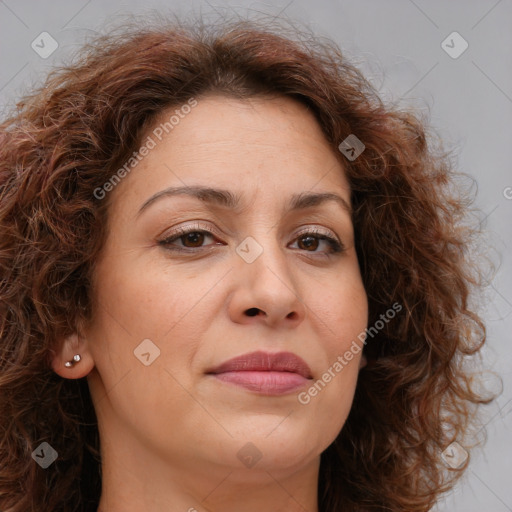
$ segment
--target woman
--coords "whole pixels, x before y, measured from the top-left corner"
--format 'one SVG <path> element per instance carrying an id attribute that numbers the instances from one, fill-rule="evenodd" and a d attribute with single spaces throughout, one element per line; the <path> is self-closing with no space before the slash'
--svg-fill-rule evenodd
<path id="1" fill-rule="evenodd" d="M 468 206 L 465 196 L 455 194 L 448 158 L 427 142 L 425 123 L 409 113 L 386 107 L 366 80 L 333 45 L 310 38 L 306 44 L 284 36 L 282 27 L 240 21 L 217 26 L 168 24 L 99 38 L 84 49 L 78 62 L 52 73 L 44 87 L 18 104 L 18 112 L 1 125 L 0 216 L 1 313 L 0 440 L 0 509 L 4 511 L 296 511 L 427 511 L 467 467 L 466 428 L 481 397 L 470 389 L 461 356 L 477 353 L 485 339 L 483 322 L 467 305 L 477 273 L 466 254 L 472 232 L 459 223 Z"/>

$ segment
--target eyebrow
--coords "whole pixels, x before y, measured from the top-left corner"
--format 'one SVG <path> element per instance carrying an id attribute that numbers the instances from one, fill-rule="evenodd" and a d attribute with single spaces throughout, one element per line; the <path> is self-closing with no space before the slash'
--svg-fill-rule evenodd
<path id="1" fill-rule="evenodd" d="M 162 198 L 183 195 L 196 198 L 206 203 L 215 205 L 234 210 L 241 210 L 241 197 L 228 190 L 197 185 L 193 186 L 171 187 L 158 192 L 145 201 L 137 213 L 137 217 L 151 205 Z M 338 195 L 333 193 L 327 192 L 313 193 L 304 192 L 293 195 L 288 203 L 286 210 L 287 212 L 309 208 L 331 201 L 335 202 L 350 214 L 352 213 L 352 209 L 345 199 Z"/>

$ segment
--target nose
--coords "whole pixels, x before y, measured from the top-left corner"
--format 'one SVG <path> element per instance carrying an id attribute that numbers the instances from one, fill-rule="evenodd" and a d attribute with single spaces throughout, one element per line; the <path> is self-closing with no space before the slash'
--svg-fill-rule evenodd
<path id="1" fill-rule="evenodd" d="M 235 286 L 228 307 L 229 314 L 233 322 L 242 324 L 261 323 L 274 327 L 281 326 L 287 328 L 295 327 L 302 322 L 306 315 L 306 306 L 300 294 L 297 278 L 294 274 L 289 261 L 290 255 L 277 246 L 277 242 L 262 244 L 263 251 L 255 260 L 249 263 L 237 254 L 235 256 L 235 269 L 230 273 L 235 281 Z"/>

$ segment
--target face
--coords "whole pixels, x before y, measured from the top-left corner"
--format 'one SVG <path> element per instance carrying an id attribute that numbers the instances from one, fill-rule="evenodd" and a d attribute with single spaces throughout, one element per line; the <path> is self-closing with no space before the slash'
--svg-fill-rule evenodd
<path id="1" fill-rule="evenodd" d="M 88 377 L 102 435 L 144 447 L 171 465 L 211 468 L 213 464 L 244 469 L 240 456 L 262 454 L 257 467 L 262 470 L 291 469 L 312 463 L 340 432 L 350 410 L 362 355 L 353 349 L 353 358 L 342 365 L 340 360 L 367 325 L 367 301 L 357 261 L 350 212 L 350 189 L 340 160 L 327 143 L 313 115 L 303 106 L 288 98 L 239 100 L 207 95 L 158 140 L 153 129 L 148 133 L 156 144 L 110 194 L 109 235 L 95 271 L 94 286 L 95 308 L 93 320 L 84 332 L 93 367 Z M 331 199 L 307 198 L 311 194 L 332 194 Z M 164 114 L 154 127 L 169 119 L 172 112 Z M 222 192 L 205 192 L 202 188 L 213 188 Z"/>

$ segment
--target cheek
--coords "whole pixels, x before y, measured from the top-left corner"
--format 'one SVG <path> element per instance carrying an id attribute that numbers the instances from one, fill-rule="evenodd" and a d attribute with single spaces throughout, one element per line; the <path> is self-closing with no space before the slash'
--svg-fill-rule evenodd
<path id="1" fill-rule="evenodd" d="M 318 313 L 317 331 L 323 333 L 321 340 L 327 359 L 321 375 L 317 375 L 311 386 L 298 397 L 298 402 L 304 407 L 311 408 L 311 417 L 324 419 L 322 430 L 332 442 L 341 429 L 350 411 L 358 378 L 360 362 L 364 346 L 362 341 L 368 320 L 368 309 L 367 296 L 358 272 L 346 277 L 335 288 L 331 287 L 329 293 L 325 293 L 321 300 L 317 303 Z"/>
<path id="2" fill-rule="evenodd" d="M 204 299 L 215 282 L 214 277 L 202 279 L 191 278 L 177 271 L 171 273 L 165 268 L 156 268 L 150 264 L 141 265 L 128 259 L 123 265 L 116 265 L 111 261 L 97 272 L 99 311 L 100 316 L 107 312 L 107 322 L 115 322 L 131 334 L 134 341 L 139 338 L 154 338 L 164 341 L 170 331 L 178 327 L 183 320 L 188 320 L 194 314 L 194 310 Z"/>
<path id="3" fill-rule="evenodd" d="M 336 364 L 336 357 L 325 369 L 324 373 L 320 375 L 312 382 L 310 387 L 301 392 L 297 398 L 298 416 L 302 413 L 304 418 L 307 418 L 308 425 L 307 430 L 310 434 L 310 441 L 311 445 L 317 446 L 319 452 L 323 451 L 336 439 L 343 427 L 350 412 L 353 400 L 359 372 L 360 353 L 345 365 L 341 363 Z M 342 355 L 345 351 L 339 351 Z"/>
<path id="4" fill-rule="evenodd" d="M 139 374 L 141 363 L 134 353 L 147 346 L 158 355 L 154 363 L 141 369 L 150 370 L 160 366 L 170 369 L 180 381 L 188 385 L 191 379 L 190 370 L 193 359 L 201 340 L 215 317 L 218 306 L 222 301 L 215 293 L 215 286 L 222 278 L 211 272 L 206 276 L 191 277 L 177 270 L 171 274 L 167 269 L 154 269 L 149 264 L 138 268 L 133 264 L 115 265 L 111 262 L 98 271 L 98 303 L 94 322 L 89 331 L 88 337 L 92 343 L 93 356 L 106 388 L 115 384 L 129 369 L 133 378 Z M 152 370 L 151 375 L 159 373 Z M 150 379 L 145 385 L 150 385 Z"/>
<path id="5" fill-rule="evenodd" d="M 327 352 L 331 357 L 331 364 L 338 355 L 342 355 L 350 346 L 353 340 L 358 340 L 358 336 L 366 330 L 368 319 L 368 299 L 358 270 L 343 276 L 339 281 L 324 288 L 325 292 L 319 294 L 316 300 L 316 310 L 324 325 L 326 343 L 325 347 Z"/>
<path id="6" fill-rule="evenodd" d="M 138 431 L 138 435 L 151 437 L 162 440 L 168 431 L 168 426 L 176 416 L 190 414 L 190 410 L 197 406 L 187 391 L 191 383 L 190 364 L 202 334 L 209 321 L 207 309 L 210 303 L 204 300 L 211 285 L 202 281 L 168 275 L 164 272 L 156 272 L 148 267 L 133 273 L 133 268 L 109 265 L 110 272 L 105 268 L 97 273 L 99 285 L 94 323 L 87 332 L 100 381 L 96 373 L 90 377 L 99 406 L 108 403 L 117 417 L 113 420 L 110 411 L 103 412 L 108 421 L 120 421 Z M 146 366 L 134 353 L 144 340 L 150 339 L 156 349 L 145 341 L 145 352 L 149 351 L 151 363 Z M 108 395 L 108 400 L 103 401 L 103 397 Z"/>

